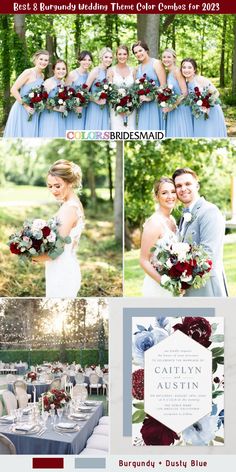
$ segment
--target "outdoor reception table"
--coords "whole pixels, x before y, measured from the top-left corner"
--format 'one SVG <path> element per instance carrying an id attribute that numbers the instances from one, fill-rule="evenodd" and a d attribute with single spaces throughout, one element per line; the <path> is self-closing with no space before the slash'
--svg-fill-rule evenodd
<path id="1" fill-rule="evenodd" d="M 36 400 L 37 402 L 42 393 L 48 391 L 51 381 L 49 382 L 37 382 L 39 381 L 32 383 L 27 382 L 27 393 L 31 394 L 32 398 L 32 402 L 33 400 L 33 396 L 34 386 L 36 389 Z M 8 386 L 8 390 L 14 393 L 13 390 L 13 383 L 9 383 Z"/>
<path id="2" fill-rule="evenodd" d="M 62 432 L 58 433 L 50 423 L 50 418 L 47 422 L 47 429 L 41 436 L 37 436 L 37 433 L 33 434 L 20 434 L 11 431 L 12 425 L 7 425 L 0 422 L 0 433 L 8 437 L 14 444 L 16 448 L 17 454 L 45 454 L 43 455 L 52 454 L 59 454 L 63 455 L 68 454 L 79 454 L 84 448 L 88 439 L 91 435 L 95 426 L 98 424 L 100 418 L 103 414 L 103 402 L 97 402 L 97 405 L 93 407 L 93 411 L 87 415 L 90 417 L 85 421 L 76 421 L 79 427 L 78 431 L 72 433 Z M 71 419 L 63 418 L 59 422 L 71 422 Z"/>

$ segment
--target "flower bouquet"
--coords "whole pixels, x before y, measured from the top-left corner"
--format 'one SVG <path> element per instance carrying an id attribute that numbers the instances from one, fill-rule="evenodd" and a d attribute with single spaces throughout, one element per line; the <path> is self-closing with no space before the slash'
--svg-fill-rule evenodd
<path id="1" fill-rule="evenodd" d="M 68 116 L 68 112 L 72 109 L 74 101 L 74 98 L 75 92 L 74 88 L 62 84 L 58 85 L 58 90 L 54 97 L 47 100 L 48 109 L 49 113 L 53 108 L 57 108 L 64 107 L 64 111 L 61 112 L 62 116 L 63 117 L 64 117 Z"/>
<path id="2" fill-rule="evenodd" d="M 156 94 L 156 98 L 158 106 L 162 108 L 173 108 L 179 98 L 180 97 L 176 94 L 171 86 L 165 85 L 166 86 L 161 86 L 157 88 Z M 167 114 L 165 112 L 163 116 L 165 120 Z"/>
<path id="3" fill-rule="evenodd" d="M 46 108 L 47 98 L 48 100 L 48 94 L 44 88 L 43 85 L 37 87 L 33 87 L 27 94 L 22 97 L 22 100 L 23 104 L 26 104 L 34 110 L 35 112 L 40 113 Z M 31 121 L 32 119 L 33 114 L 29 114 L 28 119 L 28 121 Z"/>
<path id="4" fill-rule="evenodd" d="M 110 85 L 108 81 L 106 78 L 102 80 L 95 82 L 96 91 L 94 92 L 92 96 L 94 100 L 103 100 L 101 99 L 108 101 L 109 95 L 111 88 L 111 83 Z M 102 110 L 104 108 L 106 103 L 104 104 L 99 105 Z"/>
<path id="5" fill-rule="evenodd" d="M 64 370 L 60 367 L 56 366 L 57 367 L 54 367 L 51 369 L 51 373 L 55 374 L 56 373 L 62 373 L 63 371 Z"/>
<path id="6" fill-rule="evenodd" d="M 74 87 L 74 91 L 73 96 L 71 100 L 69 100 L 69 109 L 74 112 L 77 116 L 79 118 L 83 117 L 81 112 L 78 113 L 77 110 L 78 106 L 83 108 L 87 106 L 89 102 L 90 96 L 90 94 L 88 90 L 88 86 L 85 84 L 83 84 L 78 86 Z"/>
<path id="7" fill-rule="evenodd" d="M 47 392 L 43 394 L 39 401 L 39 406 L 42 411 L 50 411 L 51 409 L 55 409 L 55 411 L 60 408 L 64 408 L 71 399 L 71 396 L 63 389 L 51 389 L 53 390 Z"/>
<path id="8" fill-rule="evenodd" d="M 209 277 L 212 266 L 212 262 L 203 247 L 194 243 L 190 244 L 183 242 L 170 242 L 163 244 L 158 242 L 152 250 L 151 262 L 153 266 L 161 276 L 161 286 L 170 291 L 175 296 L 181 295 L 182 291 L 191 288 L 191 287 L 197 289 L 205 285 Z"/>
<path id="9" fill-rule="evenodd" d="M 137 108 L 141 106 L 143 102 L 139 100 L 141 96 L 145 96 L 150 99 L 150 101 L 154 100 L 156 97 L 157 88 L 155 80 L 151 79 L 148 79 L 146 74 L 142 74 L 144 75 L 139 79 L 136 79 L 131 89 L 132 90 L 132 94 L 134 98 L 134 102 Z"/>
<path id="10" fill-rule="evenodd" d="M 19 256 L 21 260 L 31 259 L 36 256 L 42 254 L 47 253 L 51 259 L 55 259 L 63 253 L 65 244 L 69 244 L 71 241 L 70 237 L 63 238 L 59 235 L 58 228 L 60 224 L 56 218 L 53 218 L 48 221 L 41 219 L 27 220 L 25 221 L 21 230 L 11 235 L 8 242 L 10 248 L 10 252 Z"/>
<path id="11" fill-rule="evenodd" d="M 210 91 L 210 87 L 205 87 L 201 90 L 199 87 L 195 87 L 193 92 L 189 92 L 188 96 L 185 99 L 184 104 L 190 106 L 193 116 L 198 119 L 204 116 L 204 120 L 207 120 L 209 117 L 210 108 L 216 105 L 221 103 L 219 98 L 216 96 L 216 92 Z"/>
<path id="12" fill-rule="evenodd" d="M 37 380 L 37 373 L 32 371 L 30 372 L 28 372 L 25 377 L 25 379 L 32 382 Z"/>
<path id="13" fill-rule="evenodd" d="M 117 87 L 117 86 L 113 84 L 109 87 L 111 87 L 109 95 L 109 101 L 111 105 L 114 110 L 116 115 L 121 114 L 123 114 L 123 120 L 124 126 L 128 126 L 128 116 L 132 113 L 135 108 L 135 104 L 133 100 L 133 96 L 130 89 L 129 89 L 125 87 Z"/>

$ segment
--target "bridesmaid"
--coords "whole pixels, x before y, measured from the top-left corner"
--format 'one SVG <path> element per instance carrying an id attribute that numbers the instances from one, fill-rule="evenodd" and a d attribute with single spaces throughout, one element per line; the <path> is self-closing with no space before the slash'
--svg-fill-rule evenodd
<path id="1" fill-rule="evenodd" d="M 56 107 L 51 111 L 45 110 L 41 113 L 40 117 L 39 126 L 39 137 L 65 137 L 66 131 L 66 119 L 67 118 L 63 117 L 64 107 L 60 106 L 61 107 Z M 67 74 L 67 64 L 59 58 L 53 66 L 54 76 L 49 78 L 45 81 L 44 86 L 50 98 L 54 98 L 57 92 L 60 85 L 64 85 L 64 80 Z"/>
<path id="2" fill-rule="evenodd" d="M 167 83 L 179 97 L 179 98 L 173 108 L 168 108 L 170 107 L 163 108 L 163 112 L 168 113 L 167 119 L 166 130 L 166 137 L 193 137 L 193 119 L 190 107 L 186 106 L 181 103 L 188 93 L 187 86 L 184 78 L 180 70 L 176 65 L 176 52 L 172 49 L 168 48 L 163 51 L 162 57 L 162 62 L 166 69 L 168 70 Z"/>
<path id="3" fill-rule="evenodd" d="M 29 93 L 32 88 L 39 86 L 43 83 L 44 77 L 43 72 L 48 65 L 49 61 L 49 52 L 45 50 L 39 50 L 34 54 L 33 59 L 34 67 L 24 70 L 14 83 L 11 89 L 11 93 L 16 100 L 11 109 L 6 125 L 4 133 L 4 137 L 38 137 L 38 129 L 39 117 L 38 113 L 34 113 L 34 110 L 26 104 L 23 104 L 22 99 L 23 96 Z M 33 116 L 31 121 L 27 121 L 31 113 Z"/>
<path id="4" fill-rule="evenodd" d="M 166 76 L 164 68 L 160 60 L 154 58 L 150 58 L 148 45 L 143 41 L 139 41 L 132 45 L 132 51 L 136 58 L 140 64 L 136 70 L 136 79 L 140 79 L 145 73 L 148 79 L 155 80 L 156 84 L 162 86 L 166 84 Z M 152 101 L 148 98 L 144 96 L 141 96 L 142 104 L 138 112 L 138 129 L 142 129 L 155 130 L 164 129 L 162 114 L 155 100 Z"/>
<path id="5" fill-rule="evenodd" d="M 66 80 L 66 84 L 73 87 L 85 84 L 87 80 L 88 76 L 88 70 L 91 65 L 93 60 L 91 52 L 85 50 L 80 53 L 78 57 L 78 61 L 80 65 L 77 69 L 71 71 L 68 76 Z M 77 117 L 76 113 L 70 111 L 66 120 L 66 129 L 77 130 L 84 130 L 85 128 L 86 108 L 78 107 L 77 108 L 78 113 L 82 113 L 82 117 L 80 118 Z"/>
<path id="6" fill-rule="evenodd" d="M 227 137 L 227 132 L 223 112 L 221 106 L 218 104 L 209 109 L 209 117 L 206 121 L 203 117 L 197 118 L 193 117 L 193 125 L 194 137 Z M 215 93 L 218 98 L 219 94 L 214 85 L 206 78 L 197 74 L 197 64 L 195 60 L 191 58 L 184 58 L 181 63 L 181 71 L 186 80 L 188 89 L 189 92 L 194 91 L 195 86 L 201 89 L 208 86 L 210 91 Z"/>
<path id="7" fill-rule="evenodd" d="M 133 85 L 134 81 L 134 69 L 130 67 L 127 63 L 129 56 L 129 51 L 127 45 L 120 45 L 116 51 L 117 64 L 109 69 L 107 76 L 108 76 L 108 80 L 119 88 L 125 87 L 127 90 Z M 124 121 L 124 114 L 116 114 L 112 107 L 110 116 L 111 120 L 111 130 L 134 130 L 136 126 L 136 112 L 134 111 L 127 116 L 127 126 L 125 126 Z"/>
<path id="8" fill-rule="evenodd" d="M 110 129 L 109 116 L 109 109 L 105 99 L 98 99 L 100 100 L 91 99 L 91 100 L 87 108 L 85 130 L 106 130 Z M 96 82 L 101 81 L 107 77 L 107 71 L 108 67 L 112 64 L 112 51 L 109 47 L 104 47 L 100 52 L 99 56 L 100 58 L 100 64 L 91 71 L 89 75 L 86 83 L 90 89 L 92 94 L 97 92 Z"/>

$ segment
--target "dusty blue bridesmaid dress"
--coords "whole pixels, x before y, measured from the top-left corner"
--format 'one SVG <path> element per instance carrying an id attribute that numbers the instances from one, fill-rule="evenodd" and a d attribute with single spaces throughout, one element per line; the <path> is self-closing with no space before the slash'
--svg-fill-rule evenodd
<path id="1" fill-rule="evenodd" d="M 109 109 L 107 104 L 101 109 L 99 105 L 91 101 L 88 106 L 86 112 L 85 130 L 106 130 L 110 129 Z M 106 70 L 100 69 L 99 70 L 98 76 L 93 83 L 90 90 L 92 94 L 97 92 L 97 88 L 95 83 L 101 81 L 106 78 Z"/>
<path id="2" fill-rule="evenodd" d="M 85 128 L 86 112 L 87 112 L 86 108 L 83 108 L 82 112 L 82 116 L 80 119 L 73 111 L 69 112 L 69 113 L 66 119 L 66 129 L 69 130 L 84 130 Z M 77 70 L 76 72 L 76 78 L 71 85 L 72 88 L 86 83 L 88 75 L 88 73 L 86 73 L 80 74 Z"/>
<path id="3" fill-rule="evenodd" d="M 13 105 L 10 111 L 4 132 L 3 136 L 7 138 L 10 137 L 38 137 L 39 133 L 39 115 L 36 111 L 33 115 L 31 121 L 28 121 L 29 114 L 28 114 L 23 105 L 22 106 L 17 100 Z M 30 92 L 32 88 L 40 86 L 43 82 L 43 78 L 39 77 L 34 81 L 23 85 L 19 92 L 22 97 Z"/>
<path id="4" fill-rule="evenodd" d="M 138 111 L 138 130 L 160 130 L 165 129 L 165 125 L 164 121 L 162 117 L 162 113 L 155 100 L 149 102 L 144 102 L 141 106 Z M 150 58 L 149 62 L 144 65 L 140 64 L 138 67 L 136 79 L 140 79 L 145 73 L 148 79 L 156 80 L 155 81 L 158 87 L 160 84 L 157 75 L 154 69 L 153 64 L 155 60 L 154 58 Z"/>
<path id="5" fill-rule="evenodd" d="M 197 118 L 193 117 L 193 125 L 194 137 L 227 137 L 227 133 L 224 116 L 221 106 L 218 104 L 211 108 L 210 107 L 209 118 L 205 120 L 204 117 Z M 188 84 L 188 88 L 189 92 L 194 91 L 195 87 L 199 86 L 195 80 Z"/>
<path id="6" fill-rule="evenodd" d="M 66 132 L 66 119 L 61 112 L 44 110 L 40 115 L 39 126 L 39 137 L 61 137 L 65 138 Z M 54 98 L 57 92 L 61 82 L 53 78 L 55 83 L 55 87 L 49 92 L 49 98 Z"/>
<path id="7" fill-rule="evenodd" d="M 166 126 L 166 137 L 193 137 L 193 118 L 190 107 L 181 104 L 176 108 L 172 111 L 167 113 Z M 177 80 L 174 76 L 173 72 L 169 72 L 167 79 L 167 84 L 172 87 L 175 94 L 180 95 L 182 94 L 179 84 Z"/>

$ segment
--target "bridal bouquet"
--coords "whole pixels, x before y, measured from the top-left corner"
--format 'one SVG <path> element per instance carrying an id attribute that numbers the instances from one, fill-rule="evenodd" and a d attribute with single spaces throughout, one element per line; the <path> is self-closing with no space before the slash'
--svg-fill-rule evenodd
<path id="1" fill-rule="evenodd" d="M 95 92 L 93 95 L 93 99 L 97 101 L 98 100 L 104 99 L 107 103 L 109 97 L 109 93 L 111 89 L 111 83 L 110 85 L 108 81 L 106 78 L 102 80 L 95 82 L 96 91 Z M 105 106 L 105 104 L 103 104 L 99 106 L 102 110 Z"/>
<path id="2" fill-rule="evenodd" d="M 39 401 L 39 405 L 40 409 L 46 411 L 50 411 L 50 409 L 54 409 L 56 410 L 65 407 L 67 403 L 71 400 L 71 396 L 67 393 L 66 393 L 64 389 L 51 389 L 53 390 L 47 392 L 42 395 Z"/>
<path id="3" fill-rule="evenodd" d="M 212 266 L 212 262 L 203 247 L 194 243 L 190 244 L 183 242 L 169 242 L 162 244 L 157 244 L 152 250 L 151 262 L 153 266 L 161 276 L 161 286 L 170 291 L 175 296 L 181 295 L 182 291 L 191 288 L 191 287 L 197 289 L 205 285 L 207 280 L 209 277 Z"/>
<path id="4" fill-rule="evenodd" d="M 81 107 L 83 108 L 87 106 L 89 102 L 90 96 L 90 94 L 88 90 L 88 86 L 86 84 L 82 84 L 73 88 L 74 92 L 72 97 L 69 101 L 69 104 L 67 103 L 69 106 L 69 109 L 74 112 L 77 116 L 79 118 L 83 117 L 81 112 L 77 113 L 77 107 Z"/>
<path id="5" fill-rule="evenodd" d="M 136 79 L 133 86 L 132 85 L 132 90 L 136 104 L 137 109 L 138 107 L 142 106 L 142 100 L 141 102 L 139 97 L 144 96 L 148 97 L 151 101 L 155 99 L 156 97 L 157 87 L 155 81 L 155 80 L 147 78 L 146 74 L 144 74 L 140 79 Z"/>
<path id="6" fill-rule="evenodd" d="M 195 87 L 193 92 L 189 92 L 188 96 L 185 99 L 185 105 L 190 105 L 193 116 L 198 119 L 199 118 L 204 117 L 204 120 L 208 119 L 209 117 L 210 108 L 216 105 L 221 103 L 219 98 L 216 96 L 216 92 L 210 91 L 210 87 L 205 87 L 201 90 L 199 87 Z"/>
<path id="7" fill-rule="evenodd" d="M 111 105 L 114 110 L 116 115 L 121 114 L 123 114 L 123 118 L 124 126 L 128 126 L 128 115 L 132 113 L 135 108 L 135 103 L 134 103 L 132 94 L 130 88 L 129 89 L 125 87 L 117 87 L 116 85 L 112 84 L 110 86 L 109 101 Z"/>
<path id="8" fill-rule="evenodd" d="M 61 111 L 62 117 L 64 117 L 68 116 L 68 112 L 72 109 L 75 90 L 71 87 L 60 84 L 58 88 L 57 92 L 54 97 L 47 100 L 48 110 L 52 111 L 53 108 L 57 108 L 64 107 L 64 111 L 62 113 Z"/>
<path id="9" fill-rule="evenodd" d="M 30 107 L 36 112 L 39 113 L 43 111 L 45 109 L 48 97 L 48 94 L 44 88 L 42 84 L 41 86 L 33 87 L 27 94 L 22 97 L 22 100 L 23 104 L 27 104 Z M 29 114 L 28 118 L 28 122 L 32 120 L 33 114 Z"/>
<path id="10" fill-rule="evenodd" d="M 174 91 L 172 87 L 173 86 L 164 85 L 166 86 L 161 86 L 157 88 L 156 94 L 157 104 L 162 108 L 173 108 L 179 98 L 179 97 Z M 164 113 L 163 117 L 166 118 L 166 113 Z"/>
<path id="11" fill-rule="evenodd" d="M 47 253 L 50 258 L 55 259 L 61 254 L 63 253 L 65 244 L 69 244 L 71 241 L 70 237 L 63 238 L 59 235 L 58 228 L 60 224 L 56 218 L 53 218 L 48 221 L 41 219 L 27 220 L 25 221 L 21 230 L 11 235 L 8 242 L 11 253 L 18 255 L 22 260 L 31 259 L 36 256 L 42 254 Z"/>

